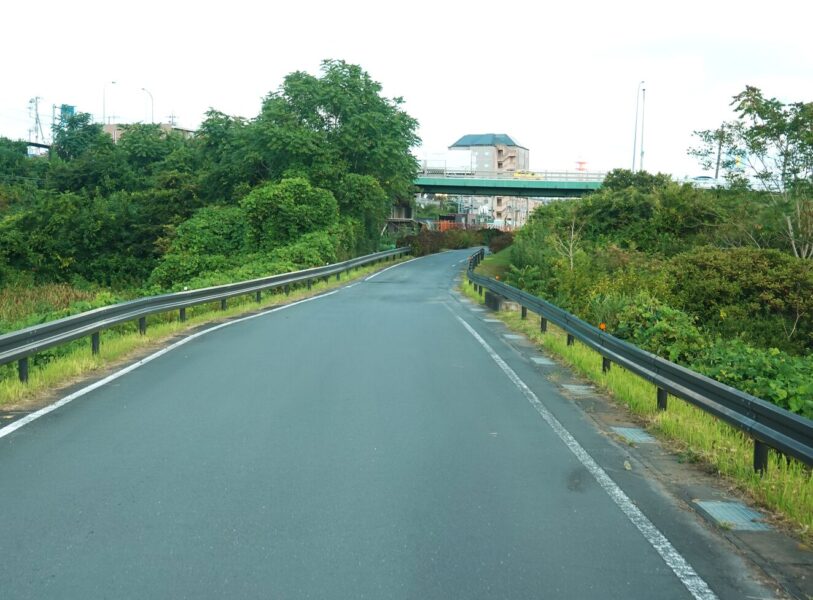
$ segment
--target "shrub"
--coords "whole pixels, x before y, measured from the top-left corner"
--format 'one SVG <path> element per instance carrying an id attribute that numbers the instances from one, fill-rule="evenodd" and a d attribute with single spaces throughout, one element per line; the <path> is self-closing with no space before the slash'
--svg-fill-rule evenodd
<path id="1" fill-rule="evenodd" d="M 629 341 L 635 345 L 675 362 L 690 362 L 701 352 L 705 345 L 704 337 L 695 325 L 692 317 L 659 301 L 646 293 L 639 293 L 617 314 L 618 324 L 613 332 L 616 336 Z"/>
<path id="2" fill-rule="evenodd" d="M 668 265 L 673 284 L 672 296 L 676 306 L 698 317 L 704 324 L 726 337 L 741 337 L 752 344 L 767 347 L 776 346 L 789 351 L 802 352 L 813 347 L 813 264 L 773 250 L 753 248 L 738 248 L 724 249 L 703 247 L 675 256 Z"/>
<path id="3" fill-rule="evenodd" d="M 234 206 L 213 206 L 200 209 L 189 219 L 181 223 L 176 229 L 175 236 L 170 247 L 170 252 L 179 253 L 212 254 L 226 255 L 242 251 L 244 247 L 246 235 L 246 222 L 243 210 Z"/>
<path id="4" fill-rule="evenodd" d="M 491 252 L 496 253 L 512 245 L 514 241 L 514 235 L 510 232 L 499 232 L 499 235 L 490 236 L 490 239 L 486 242 L 488 245 Z"/>
<path id="5" fill-rule="evenodd" d="M 691 365 L 693 369 L 730 386 L 774 403 L 781 407 L 806 417 L 813 418 L 813 357 L 795 357 L 782 352 L 775 348 L 765 350 L 752 347 L 739 340 L 719 340 L 707 348 Z"/>
<path id="6" fill-rule="evenodd" d="M 268 183 L 255 189 L 241 200 L 240 204 L 245 212 L 249 233 L 255 249 L 268 248 L 295 242 L 301 235 L 331 227 L 338 221 L 338 205 L 331 191 L 312 186 L 305 178 L 283 179 L 280 183 Z"/>

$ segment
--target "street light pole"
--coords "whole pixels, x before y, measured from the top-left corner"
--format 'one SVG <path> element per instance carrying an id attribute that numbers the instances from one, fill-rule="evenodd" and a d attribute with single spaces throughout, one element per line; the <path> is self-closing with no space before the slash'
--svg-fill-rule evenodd
<path id="1" fill-rule="evenodd" d="M 141 90 L 148 94 L 150 98 L 151 102 L 151 124 L 154 124 L 154 101 L 153 96 L 151 92 L 145 88 L 141 88 Z"/>
<path id="2" fill-rule="evenodd" d="M 640 159 L 639 170 L 644 171 L 644 130 L 645 112 L 645 108 L 646 88 L 644 87 L 642 91 L 641 123 L 641 140 Z"/>
<path id="3" fill-rule="evenodd" d="M 639 104 L 641 93 L 641 86 L 645 84 L 645 82 L 641 81 L 638 86 L 636 94 L 636 109 L 635 116 L 634 139 L 633 151 L 632 166 L 632 172 L 635 173 L 635 166 L 637 150 L 637 143 L 638 137 L 637 130 L 638 124 Z"/>
<path id="4" fill-rule="evenodd" d="M 116 81 L 106 82 L 103 86 L 103 108 L 102 121 L 103 127 L 106 123 L 106 86 L 109 84 L 116 84 Z"/>

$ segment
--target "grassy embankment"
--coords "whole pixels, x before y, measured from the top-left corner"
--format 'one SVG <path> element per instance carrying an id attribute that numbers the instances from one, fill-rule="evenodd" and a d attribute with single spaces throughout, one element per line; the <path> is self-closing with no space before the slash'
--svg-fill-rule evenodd
<path id="1" fill-rule="evenodd" d="M 540 333 L 538 319 L 529 318 L 523 321 L 519 312 L 504 311 L 496 315 L 511 329 L 524 334 L 540 347 L 557 356 L 566 364 L 592 381 L 615 401 L 627 407 L 644 425 L 650 433 L 663 440 L 685 461 L 698 463 L 722 477 L 808 541 L 813 541 L 813 474 L 797 461 L 788 461 L 771 451 L 767 473 L 761 476 L 752 472 L 753 441 L 745 435 L 680 399 L 670 396 L 667 411 L 656 410 L 656 387 L 615 364 L 607 374 L 602 372 L 600 355 L 578 343 L 567 347 L 565 332 L 549 324 L 547 333 Z M 477 272 L 491 276 L 502 275 L 509 265 L 509 248 L 482 262 Z M 464 277 L 462 290 L 469 298 L 482 303 L 482 298 Z"/>
<path id="2" fill-rule="evenodd" d="M 89 337 L 66 344 L 66 351 L 45 364 L 31 369 L 28 384 L 21 383 L 16 376 L 16 363 L 4 366 L 0 383 L 0 408 L 21 405 L 37 400 L 56 388 L 69 384 L 128 358 L 143 348 L 162 343 L 172 336 L 203 325 L 254 311 L 271 308 L 316 295 L 344 285 L 349 281 L 360 278 L 408 259 L 402 258 L 390 263 L 366 266 L 344 274 L 341 281 L 336 281 L 335 276 L 327 282 L 315 280 L 310 291 L 305 287 L 291 289 L 289 294 L 264 292 L 261 302 L 256 302 L 253 296 L 241 296 L 229 299 L 227 310 L 220 310 L 219 302 L 187 308 L 185 322 L 180 322 L 177 312 L 149 316 L 146 336 L 138 333 L 136 321 L 105 330 L 101 334 L 100 354 L 91 355 Z M 42 305 L 44 300 L 38 301 L 33 295 L 21 304 L 31 307 Z M 44 295 L 60 294 L 71 295 L 66 289 L 54 290 L 49 287 L 43 290 Z"/>

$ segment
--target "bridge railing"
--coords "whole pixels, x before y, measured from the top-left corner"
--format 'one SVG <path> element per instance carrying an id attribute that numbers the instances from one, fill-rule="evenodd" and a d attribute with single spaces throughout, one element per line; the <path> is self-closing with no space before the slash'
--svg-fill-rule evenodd
<path id="1" fill-rule="evenodd" d="M 721 420 L 752 438 L 754 442 L 753 466 L 755 471 L 765 471 L 768 461 L 768 449 L 772 448 L 813 467 L 813 421 L 783 409 L 771 403 L 726 385 L 655 355 L 617 338 L 540 298 L 491 278 L 478 274 L 474 270 L 484 257 L 484 250 L 480 250 L 469 258 L 467 277 L 482 295 L 486 289 L 501 297 L 514 301 L 521 306 L 524 317 L 528 309 L 540 316 L 540 330 L 546 332 L 548 321 L 566 332 L 568 346 L 578 340 L 602 356 L 602 369 L 607 372 L 613 363 L 622 367 L 655 385 L 657 389 L 657 407 L 666 411 L 668 394 L 678 397 Z"/>
<path id="2" fill-rule="evenodd" d="M 483 179 L 518 180 L 553 181 L 558 182 L 604 182 L 607 172 L 569 171 L 515 171 L 511 172 L 501 171 L 476 171 L 464 168 L 456 169 L 425 167 L 420 171 L 419 176 L 456 179 L 462 178 Z"/>
<path id="3" fill-rule="evenodd" d="M 147 316 L 178 310 L 180 321 L 185 321 L 187 308 L 207 303 L 220 302 L 220 308 L 225 309 L 229 298 L 244 295 L 253 295 L 259 303 L 263 291 L 283 288 L 287 290 L 292 286 L 305 285 L 310 289 L 313 281 L 320 279 L 326 280 L 335 275 L 338 281 L 344 272 L 362 266 L 392 259 L 410 252 L 410 248 L 403 247 L 351 259 L 347 261 L 309 269 L 241 282 L 138 299 L 108 306 L 16 331 L 0 335 L 0 366 L 17 360 L 19 379 L 24 382 L 28 381 L 29 357 L 41 351 L 90 335 L 93 354 L 99 353 L 101 331 L 123 323 L 138 320 L 140 333 L 146 333 Z"/>

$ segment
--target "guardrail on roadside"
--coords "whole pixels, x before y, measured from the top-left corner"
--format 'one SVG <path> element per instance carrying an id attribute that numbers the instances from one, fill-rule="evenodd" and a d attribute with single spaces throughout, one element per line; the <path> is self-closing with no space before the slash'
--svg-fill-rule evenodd
<path id="1" fill-rule="evenodd" d="M 568 346 L 578 340 L 601 355 L 603 371 L 608 371 L 614 363 L 657 386 L 657 407 L 666 411 L 668 394 L 682 399 L 745 433 L 754 440 L 754 470 L 760 472 L 767 468 L 769 447 L 800 461 L 809 467 L 813 466 L 813 422 L 764 400 L 728 386 L 655 355 L 619 339 L 540 298 L 501 282 L 473 272 L 485 255 L 482 249 L 469 258 L 467 277 L 482 296 L 485 288 L 497 295 L 518 303 L 522 308 L 522 316 L 526 318 L 528 309 L 540 316 L 540 330 L 546 332 L 548 321 L 566 332 Z"/>
<path id="2" fill-rule="evenodd" d="M 362 266 L 396 258 L 412 251 L 407 246 L 325 266 L 241 282 L 138 299 L 104 307 L 5 334 L 0 336 L 0 366 L 17 360 L 19 380 L 27 383 L 29 369 L 28 358 L 38 352 L 85 336 L 90 335 L 92 354 L 98 354 L 100 345 L 100 332 L 113 326 L 138 319 L 140 333 L 146 333 L 148 315 L 178 310 L 181 322 L 186 319 L 186 308 L 197 305 L 219 301 L 221 309 L 225 309 L 229 298 L 253 294 L 259 303 L 262 291 L 304 284 L 310 289 L 313 281 L 319 279 L 328 279 L 334 275 L 340 279 L 343 272 Z"/>

